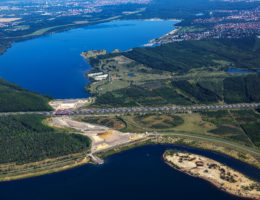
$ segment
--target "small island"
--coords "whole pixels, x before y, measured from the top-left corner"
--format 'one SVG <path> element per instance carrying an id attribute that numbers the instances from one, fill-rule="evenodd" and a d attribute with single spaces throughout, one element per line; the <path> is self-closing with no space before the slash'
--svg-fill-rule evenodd
<path id="1" fill-rule="evenodd" d="M 230 168 L 225 165 L 211 159 L 198 155 L 184 152 L 180 152 L 172 150 L 169 150 L 164 153 L 163 157 L 165 162 L 170 166 L 180 171 L 192 176 L 201 178 L 211 183 L 223 191 L 227 192 L 233 195 L 239 196 L 239 197 L 252 199 L 256 200 L 260 200 L 260 183 L 256 181 L 250 179 L 244 175 Z"/>
<path id="2" fill-rule="evenodd" d="M 95 58 L 100 55 L 106 55 L 107 53 L 107 51 L 105 50 L 92 50 L 88 51 L 85 51 L 81 53 L 81 56 L 87 60 L 90 58 Z"/>

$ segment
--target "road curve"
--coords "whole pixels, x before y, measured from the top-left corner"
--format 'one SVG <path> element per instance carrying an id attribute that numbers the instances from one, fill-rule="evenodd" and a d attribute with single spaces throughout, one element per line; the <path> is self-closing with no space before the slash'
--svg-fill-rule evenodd
<path id="1" fill-rule="evenodd" d="M 157 135 L 158 136 L 162 135 L 167 136 L 183 136 L 192 138 L 201 139 L 209 141 L 216 142 L 232 146 L 242 150 L 245 150 L 246 151 L 254 154 L 260 156 L 260 152 L 257 152 L 246 148 L 239 145 L 234 144 L 229 142 L 226 142 L 221 140 L 210 138 L 200 136 L 196 136 L 187 134 L 185 134 L 171 133 L 173 134 L 166 133 L 168 134 L 160 133 L 153 133 L 153 135 Z"/>

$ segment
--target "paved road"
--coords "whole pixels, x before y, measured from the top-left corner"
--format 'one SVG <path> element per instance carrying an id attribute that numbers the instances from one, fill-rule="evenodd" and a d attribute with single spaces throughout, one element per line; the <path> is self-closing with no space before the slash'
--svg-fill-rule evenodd
<path id="1" fill-rule="evenodd" d="M 159 133 L 155 131 L 147 129 L 148 128 L 141 127 L 135 124 L 128 122 L 126 123 L 130 123 L 132 125 L 142 129 L 149 132 L 153 132 L 150 134 L 153 135 L 157 137 L 161 135 L 168 136 L 183 136 L 191 138 L 201 139 L 203 140 L 216 142 L 232 146 L 245 151 L 255 154 L 259 156 L 260 156 L 260 152 L 257 152 L 253 150 L 251 150 L 245 147 L 235 144 L 221 140 L 201 136 L 197 136 L 189 134 L 173 133 Z"/>
<path id="2" fill-rule="evenodd" d="M 153 107 L 143 107 L 121 108 L 110 108 L 90 109 L 92 108 L 75 111 L 76 110 L 60 110 L 52 112 L 16 112 L 0 113 L 0 116 L 15 115 L 33 114 L 54 115 L 80 115 L 84 114 L 89 115 L 101 115 L 107 113 L 137 113 L 146 112 L 167 111 L 186 111 L 213 110 L 219 110 L 238 109 L 255 108 L 260 107 L 260 103 L 245 103 L 241 104 L 234 104 L 224 105 L 194 106 L 175 106 Z"/>
<path id="3" fill-rule="evenodd" d="M 245 147 L 228 142 L 223 141 L 221 140 L 210 138 L 199 136 L 192 135 L 186 134 L 170 133 L 165 134 L 163 133 L 153 133 L 153 135 L 160 136 L 160 135 L 171 136 L 183 136 L 193 138 L 207 140 L 207 141 L 216 142 L 232 146 L 245 151 L 255 154 L 259 156 L 260 156 L 260 153 L 249 149 Z"/>

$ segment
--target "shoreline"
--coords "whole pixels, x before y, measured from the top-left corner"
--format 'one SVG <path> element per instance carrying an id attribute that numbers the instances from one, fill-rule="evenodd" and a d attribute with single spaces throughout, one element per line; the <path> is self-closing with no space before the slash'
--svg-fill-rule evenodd
<path id="1" fill-rule="evenodd" d="M 12 38 L 2 38 L 2 40 L 7 40 L 7 41 L 8 45 L 4 46 L 4 48 L 1 52 L 0 50 L 0 56 L 4 55 L 8 50 L 10 48 L 12 48 L 13 44 L 21 42 L 38 38 L 52 34 L 61 33 L 76 29 L 78 29 L 86 27 L 114 21 L 129 21 L 133 20 L 140 21 L 174 21 L 178 23 L 182 21 L 183 20 L 171 18 L 169 19 L 154 18 L 146 19 L 115 19 L 112 17 L 113 18 L 106 19 L 106 18 L 96 22 L 89 21 L 86 23 L 81 23 L 69 24 L 61 25 L 62 28 L 59 30 L 52 31 L 52 29 L 43 33 L 44 34 L 36 35 L 30 35 L 38 31 L 38 30 L 35 31 L 29 34 L 29 35 L 31 36 L 24 37 L 24 35 L 18 36 L 16 36 Z M 8 40 L 9 39 L 15 39 L 13 40 Z M 52 27 L 48 27 L 46 28 L 50 28 Z M 125 16 L 123 15 L 124 16 L 119 16 L 121 17 Z"/>
<path id="2" fill-rule="evenodd" d="M 220 191 L 223 192 L 225 192 L 235 197 L 238 197 L 232 193 L 230 193 L 226 191 L 221 190 L 220 188 L 210 181 L 206 180 L 208 179 L 197 177 L 199 176 L 194 176 L 184 172 L 177 168 L 172 164 L 171 163 L 164 160 L 164 157 L 163 159 L 165 164 L 177 171 L 185 174 L 189 176 L 191 176 L 195 178 L 202 179 L 212 185 Z M 253 199 L 247 198 L 240 197 L 246 200 L 251 200 Z"/>
<path id="3" fill-rule="evenodd" d="M 191 170 L 187 170 L 176 165 L 169 161 L 166 157 L 169 156 L 167 150 L 163 155 L 163 159 L 166 164 L 176 170 L 185 174 L 193 177 L 202 179 L 206 181 L 211 184 L 218 189 L 223 192 L 225 192 L 234 196 L 240 197 L 246 199 L 258 200 L 258 196 L 254 196 L 251 194 L 247 194 L 245 190 L 243 195 L 240 190 L 234 191 L 234 187 L 233 190 L 230 188 L 225 188 L 221 183 L 217 181 L 217 177 L 214 181 L 214 178 L 211 177 L 207 178 L 202 175 L 199 175 L 195 173 L 194 173 L 190 171 L 196 169 L 194 168 L 189 169 Z M 239 174 L 240 177 L 244 177 L 249 180 L 253 181 L 259 184 L 260 183 L 249 178 L 242 173 L 227 166 L 219 162 L 207 157 L 199 155 L 193 154 L 190 155 L 194 156 L 198 156 L 200 158 L 205 158 L 209 160 L 219 164 L 227 169 L 231 171 L 234 171 L 234 173 Z M 177 154 L 180 152 L 176 151 L 178 152 L 173 154 Z M 188 154 L 190 153 L 182 153 L 184 154 Z M 195 167 L 198 168 L 198 167 L 199 166 Z"/>
<path id="4" fill-rule="evenodd" d="M 171 18 L 167 19 L 159 18 L 152 18 L 148 19 L 141 19 L 141 21 L 173 21 L 178 23 L 182 21 L 182 19 Z"/>
<path id="5" fill-rule="evenodd" d="M 75 167 L 82 165 L 80 164 L 78 165 L 70 165 L 66 166 L 69 167 L 64 169 L 62 168 L 58 168 L 54 170 L 56 171 L 47 172 L 40 175 L 42 175 L 51 173 L 56 172 L 57 172 L 69 169 Z M 125 150 L 123 149 L 126 147 L 132 146 L 131 145 L 133 144 L 127 144 L 119 147 L 117 147 L 112 149 L 113 152 L 113 149 L 119 149 L 119 152 L 120 152 Z M 36 174 L 31 176 L 32 175 L 28 175 L 28 177 L 26 176 L 27 177 L 22 177 L 20 178 L 25 178 L 36 176 L 40 176 L 37 173 Z M 90 73 L 93 68 L 94 69 L 96 68 L 91 65 L 92 69 L 89 69 L 91 70 L 89 71 Z M 142 146 L 143 145 L 147 145 L 145 144 L 139 144 L 139 142 L 137 142 L 138 145 Z M 171 33 L 177 30 L 178 29 L 175 29 L 170 32 Z M 110 155 L 114 154 L 118 153 L 118 152 L 115 152 Z M 91 81 L 89 85 L 93 83 Z M 132 148 L 136 148 L 134 147 L 136 146 L 132 147 Z M 135 146 L 136 144 L 136 143 L 134 144 Z M 87 163 L 82 163 L 85 164 Z M 152 19 L 151 21 L 153 21 Z M 104 151 L 103 153 L 105 153 Z M 14 180 L 16 180 L 15 178 Z M 101 153 L 102 155 L 102 152 Z"/>
<path id="6" fill-rule="evenodd" d="M 188 143 L 186 144 L 179 144 L 178 141 L 165 143 L 160 141 L 158 142 L 156 138 L 157 137 L 150 137 L 143 140 L 136 141 L 124 144 L 114 147 L 110 149 L 105 149 L 95 153 L 94 155 L 103 160 L 104 159 L 110 156 L 136 148 L 149 145 L 175 145 L 186 148 L 190 148 L 202 150 L 211 152 L 215 152 L 221 155 L 231 157 L 229 158 L 235 159 L 246 164 L 255 167 L 258 171 L 260 168 L 260 166 L 257 166 L 231 156 L 226 153 L 218 151 L 216 151 L 205 148 L 193 146 L 193 145 Z M 92 161 L 89 156 L 86 156 L 86 154 L 78 153 L 82 155 L 78 158 L 81 159 L 81 162 L 75 162 L 71 164 L 66 164 L 62 166 L 55 168 L 55 164 L 54 162 L 52 166 L 51 164 L 51 169 L 45 169 L 38 171 L 36 170 L 39 169 L 43 169 L 40 167 L 35 167 L 35 169 L 33 169 L 29 168 L 28 174 L 25 168 L 25 174 L 12 175 L 10 176 L 1 177 L 1 173 L 0 176 L 0 182 L 5 182 L 12 181 L 29 178 L 47 175 L 48 174 L 57 173 L 88 164 L 99 164 Z M 66 161 L 62 162 L 65 163 Z"/>
<path id="7" fill-rule="evenodd" d="M 75 154 L 68 155 L 56 158 L 51 159 L 47 159 L 40 161 L 31 163 L 27 163 L 28 167 L 9 171 L 1 171 L 0 176 L 0 182 L 6 182 L 13 181 L 30 178 L 37 177 L 60 172 L 67 170 L 87 164 L 91 164 L 92 163 L 91 159 L 87 156 L 86 157 L 86 152 L 77 153 L 78 156 L 75 156 Z M 36 164 L 43 162 L 42 166 Z M 65 159 L 60 159 L 62 160 L 54 161 L 56 160 L 65 157 Z M 52 162 L 53 161 L 48 162 L 50 160 L 55 160 Z M 66 158 L 66 157 L 70 157 L 71 158 Z M 2 164 L 5 165 L 9 165 L 7 164 Z"/>
<path id="8" fill-rule="evenodd" d="M 100 55 L 106 55 L 114 53 L 120 53 L 121 51 L 117 50 L 119 49 L 114 49 L 113 51 L 109 52 L 105 49 L 97 49 L 93 50 L 85 50 L 79 54 L 90 66 L 92 68 L 90 69 L 86 72 L 85 73 L 85 77 L 90 81 L 89 84 L 85 85 L 84 90 L 90 94 L 90 96 L 93 96 L 90 89 L 92 84 L 100 81 L 95 81 L 92 77 L 88 77 L 89 74 L 98 72 L 96 70 L 99 72 L 105 73 L 97 67 L 92 64 L 91 65 L 90 59 L 98 57 Z M 160 43 L 156 42 L 156 41 L 168 36 L 169 35 L 173 34 L 179 30 L 179 28 L 175 25 L 182 21 L 183 20 L 177 19 L 166 19 L 156 18 L 152 18 L 150 19 L 136 19 L 136 21 L 168 21 L 177 22 L 172 25 L 172 30 L 169 32 L 165 34 L 164 34 L 158 38 L 151 39 L 148 43 L 140 45 L 140 47 L 151 47 L 155 45 L 161 45 Z M 137 47 L 133 47 L 133 48 L 126 50 L 121 52 L 125 52 L 132 50 L 134 48 L 138 48 Z M 113 21 L 125 21 L 123 20 L 119 19 L 115 20 Z M 125 20 L 126 21 L 128 21 L 129 20 Z"/>

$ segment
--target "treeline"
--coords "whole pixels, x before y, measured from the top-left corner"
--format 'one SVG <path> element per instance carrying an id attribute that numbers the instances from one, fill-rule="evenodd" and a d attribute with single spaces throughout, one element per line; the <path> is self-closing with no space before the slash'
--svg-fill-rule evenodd
<path id="1" fill-rule="evenodd" d="M 19 164 L 33 162 L 42 160 L 48 158 L 52 158 L 69 154 L 81 152 L 87 150 L 90 146 L 90 141 L 87 137 L 80 135 L 74 134 L 70 134 L 63 132 L 59 132 L 51 127 L 45 126 L 41 121 L 45 119 L 44 116 L 38 115 L 20 115 L 18 116 L 10 116 L 0 117 L 0 164 L 14 162 Z"/>
<path id="2" fill-rule="evenodd" d="M 53 109 L 48 105 L 48 101 L 49 101 L 51 97 L 43 96 L 39 94 L 32 92 L 31 92 L 20 87 L 15 84 L 9 83 L 2 79 L 0 79 L 0 112 L 6 112 L 27 111 L 48 111 Z"/>
<path id="3" fill-rule="evenodd" d="M 132 87 L 120 89 L 115 91 L 109 92 L 106 93 L 97 97 L 95 104 L 95 106 L 110 107 L 116 107 L 129 106 L 127 107 L 136 106 L 141 106 L 139 105 L 148 106 L 156 106 L 168 104 L 171 104 L 188 105 L 193 103 L 187 98 L 177 93 L 174 88 L 168 87 L 163 87 L 158 89 L 154 89 L 154 90 L 139 86 L 130 86 Z"/>
<path id="4" fill-rule="evenodd" d="M 259 132 L 260 128 L 260 116 L 259 112 L 255 112 L 251 110 L 243 110 L 239 111 L 232 111 L 233 118 L 234 116 L 240 125 L 243 130 L 250 139 L 254 145 L 260 148 L 260 136 Z"/>
<path id="5" fill-rule="evenodd" d="M 140 48 L 136 48 L 130 51 L 122 53 L 125 56 L 149 67 L 155 69 L 173 72 L 183 73 L 187 72 L 191 69 L 197 68 L 217 66 L 221 67 L 221 64 L 216 62 L 218 60 L 229 62 L 231 67 L 243 69 L 254 70 L 258 69 L 260 61 L 260 46 L 259 39 L 253 38 L 245 38 L 241 39 L 229 39 L 211 40 L 189 41 L 176 42 L 155 47 Z"/>
<path id="6" fill-rule="evenodd" d="M 221 99 L 220 98 L 217 94 L 210 90 L 206 88 L 201 87 L 199 84 L 200 83 L 192 84 L 185 80 L 181 81 L 174 81 L 172 82 L 173 86 L 174 86 L 180 89 L 185 92 L 185 93 L 191 95 L 189 96 L 196 98 L 199 102 L 203 103 L 216 102 Z"/>
<path id="7" fill-rule="evenodd" d="M 249 75 L 245 77 L 234 77 L 226 78 L 224 81 L 224 98 L 225 102 L 229 103 L 250 102 L 259 102 L 260 100 L 260 73 L 256 74 L 258 75 Z"/>
<path id="8" fill-rule="evenodd" d="M 253 102 L 260 102 L 260 73 L 255 74 L 251 74 L 247 76 L 230 77 L 223 79 L 225 80 L 220 79 L 216 81 L 215 80 L 211 81 L 211 80 L 206 81 L 191 83 L 187 80 L 177 81 L 172 82 L 173 86 L 181 90 L 186 94 L 191 97 L 195 98 L 199 103 L 216 103 L 219 101 L 223 101 L 228 104 L 232 103 Z"/>
<path id="9" fill-rule="evenodd" d="M 131 106 L 137 106 L 141 105 L 146 106 L 157 106 L 171 104 L 181 105 L 200 104 L 216 104 L 223 101 L 228 104 L 235 103 L 245 103 L 260 102 L 260 73 L 255 74 L 250 74 L 246 76 L 227 77 L 223 79 L 201 80 L 198 81 L 194 80 L 190 81 L 186 80 L 172 81 L 170 85 L 154 89 L 143 86 L 135 86 L 133 85 L 128 88 L 125 88 L 109 92 L 98 96 L 95 103 L 96 106 L 114 107 Z"/>
<path id="10" fill-rule="evenodd" d="M 7 49 L 7 48 L 11 47 L 11 42 L 9 42 L 5 40 L 0 40 L 0 55 L 2 55 Z"/>

